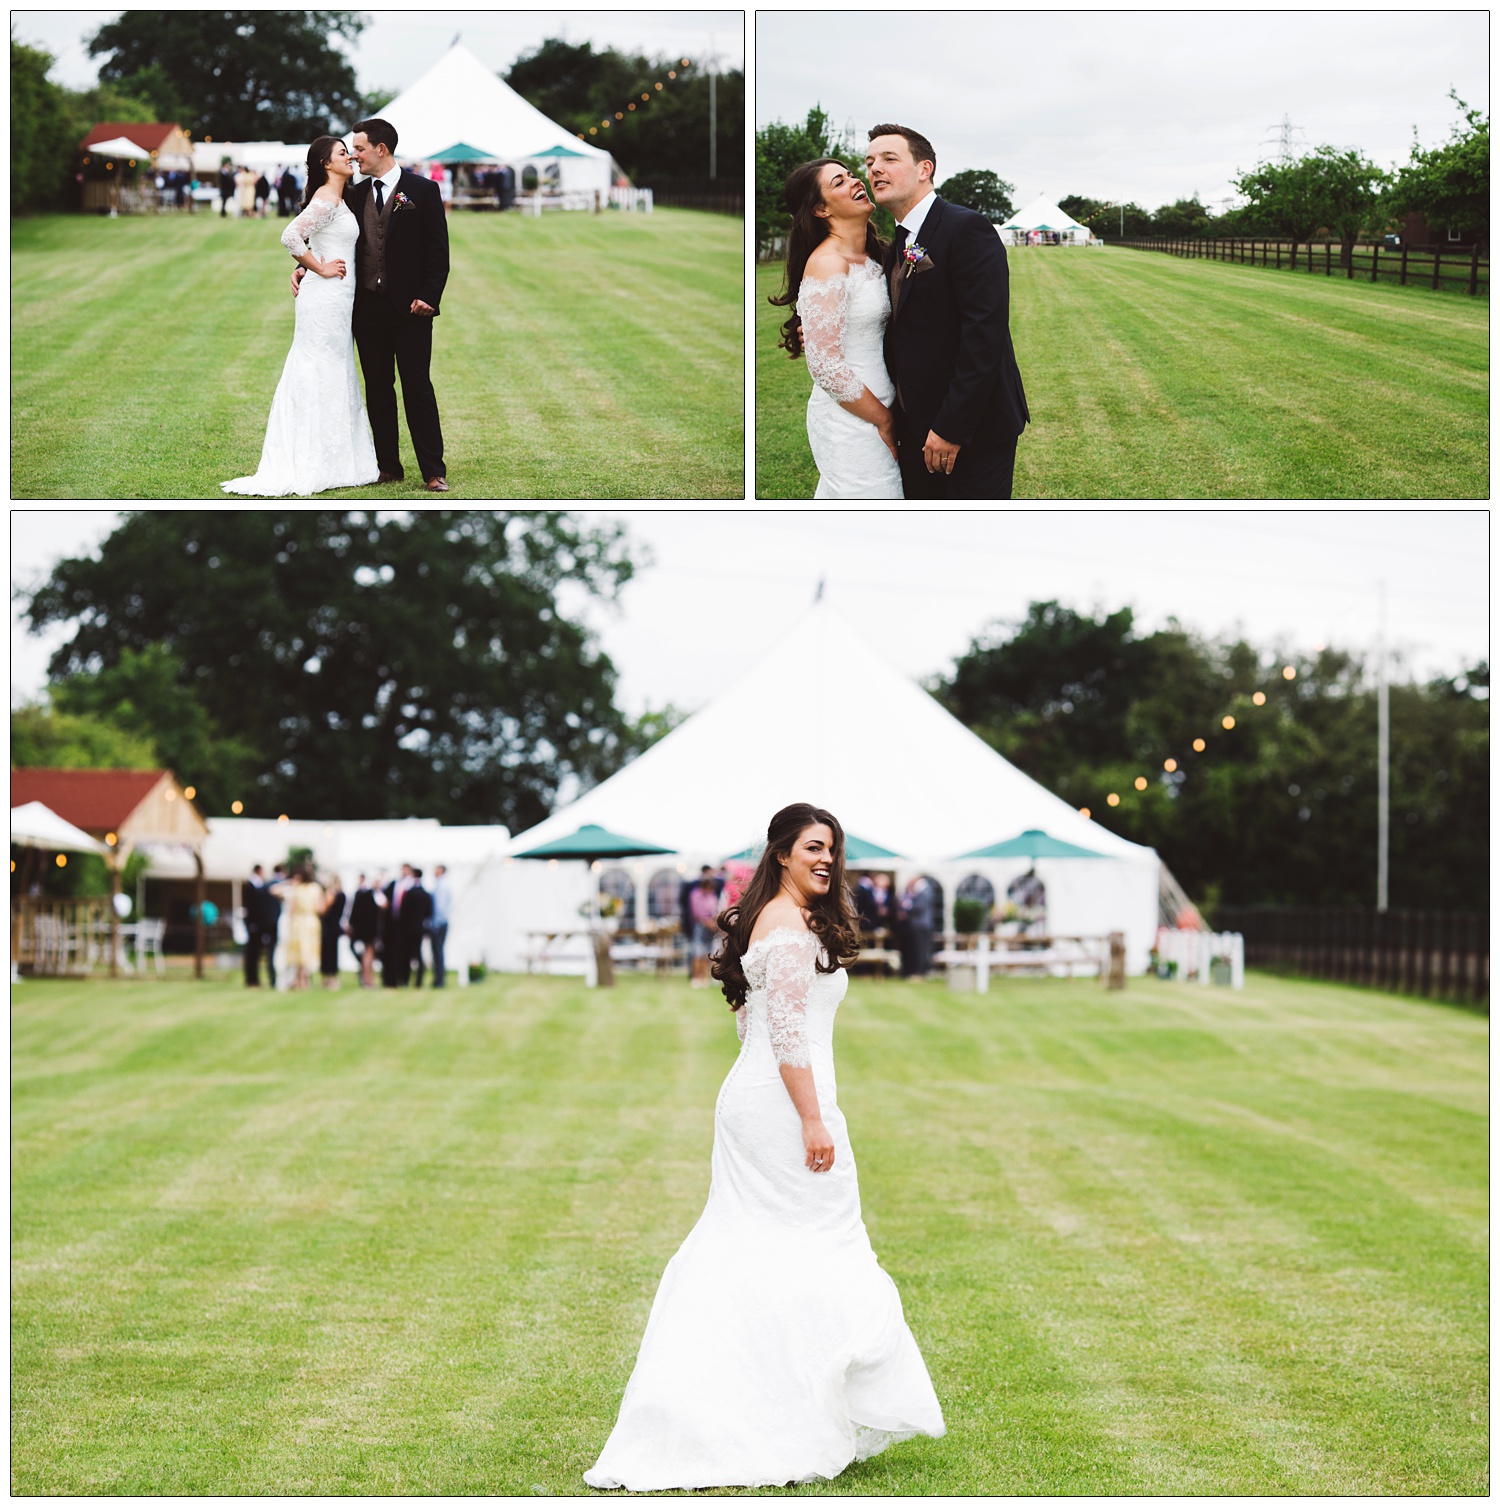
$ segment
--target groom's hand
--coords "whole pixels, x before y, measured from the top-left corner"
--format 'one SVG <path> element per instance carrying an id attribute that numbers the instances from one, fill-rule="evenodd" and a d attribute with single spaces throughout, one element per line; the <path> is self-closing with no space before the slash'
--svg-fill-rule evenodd
<path id="1" fill-rule="evenodd" d="M 306 275 L 306 269 L 300 266 L 295 267 L 291 276 L 291 285 L 294 298 L 297 296 L 301 279 Z"/>
<path id="2" fill-rule="evenodd" d="M 923 456 L 927 471 L 933 474 L 940 473 L 951 474 L 961 447 L 945 440 L 934 431 L 930 431 L 923 448 Z"/>
<path id="3" fill-rule="evenodd" d="M 431 317 L 436 312 L 430 305 L 419 299 L 414 299 L 411 304 L 409 312 L 413 315 Z"/>

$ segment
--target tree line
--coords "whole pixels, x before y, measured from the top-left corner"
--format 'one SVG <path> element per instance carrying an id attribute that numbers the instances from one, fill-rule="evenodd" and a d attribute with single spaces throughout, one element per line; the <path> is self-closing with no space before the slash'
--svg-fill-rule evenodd
<path id="1" fill-rule="evenodd" d="M 88 38 L 89 54 L 99 59 L 99 84 L 85 91 L 68 90 L 48 77 L 55 60 L 46 52 L 11 40 L 11 119 L 24 127 L 13 132 L 11 201 L 13 214 L 69 207 L 74 203 L 78 142 L 100 121 L 176 122 L 194 139 L 311 141 L 317 135 L 346 132 L 360 117 L 377 113 L 396 93 L 387 87 L 360 92 L 352 65 L 337 44 L 356 41 L 369 22 L 356 11 L 125 11 Z M 650 58 L 548 38 L 501 76 L 537 109 L 610 152 L 637 184 L 664 187 L 709 180 L 709 78 L 700 62 Z M 724 192 L 743 191 L 744 77 L 737 69 L 716 76 L 717 185 Z"/>
<path id="2" fill-rule="evenodd" d="M 129 513 L 92 558 L 65 559 L 23 600 L 30 625 L 69 624 L 72 636 L 53 657 L 46 695 L 11 714 L 13 766 L 170 768 L 195 790 L 203 814 L 339 818 L 434 817 L 448 823 L 501 823 L 521 832 L 549 814 L 564 796 L 604 779 L 682 720 L 671 705 L 628 718 L 616 704 L 616 670 L 583 623 L 561 606 L 563 588 L 608 601 L 648 562 L 624 529 L 553 511 L 440 510 L 400 514 L 321 510 Z M 1306 654 L 1201 638 L 1177 623 L 1143 634 L 1129 609 L 1091 614 L 1041 601 L 1018 623 L 990 625 L 929 689 L 953 714 L 1038 782 L 1127 838 L 1154 846 L 1199 903 L 1372 904 L 1375 872 L 1376 712 L 1370 664 L 1359 653 L 1330 647 Z M 1452 676 L 1391 687 L 1392 905 L 1481 910 L 1488 900 L 1488 668 L 1484 663 Z"/>
<path id="3" fill-rule="evenodd" d="M 1149 211 L 1138 204 L 1069 193 L 1057 201 L 1059 208 L 1103 237 L 1200 239 L 1219 237 L 1315 239 L 1328 235 L 1340 241 L 1342 265 L 1349 265 L 1358 236 L 1398 230 L 1408 213 L 1420 212 L 1438 235 L 1453 231 L 1466 240 L 1489 238 L 1489 117 L 1449 92 L 1460 116 L 1445 143 L 1424 149 L 1415 133 L 1407 162 L 1385 170 L 1354 148 L 1323 145 L 1288 161 L 1264 162 L 1233 179 L 1243 203 L 1216 214 L 1192 195 Z M 756 133 L 756 219 L 758 255 L 769 256 L 790 223 L 780 197 L 788 173 L 800 162 L 828 155 L 863 175 L 863 144 L 844 140 L 820 107 L 814 107 L 800 126 L 775 122 Z M 942 197 L 983 213 L 999 224 L 1014 214 L 1013 187 L 991 170 L 971 170 L 947 178 L 937 186 Z M 894 229 L 889 212 L 877 207 L 874 223 L 880 235 L 889 239 Z"/>

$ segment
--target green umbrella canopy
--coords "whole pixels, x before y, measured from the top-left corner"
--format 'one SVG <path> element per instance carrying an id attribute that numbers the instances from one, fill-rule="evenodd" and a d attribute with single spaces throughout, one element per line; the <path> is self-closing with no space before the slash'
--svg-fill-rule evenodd
<path id="1" fill-rule="evenodd" d="M 994 845 L 960 855 L 959 858 L 1024 858 L 1034 860 L 1038 858 L 1104 858 L 1106 855 L 1056 839 L 1039 829 L 1027 829 L 1018 836 Z"/>
<path id="2" fill-rule="evenodd" d="M 443 151 L 430 154 L 425 160 L 445 163 L 480 162 L 495 162 L 499 160 L 495 155 L 460 141 Z"/>
<path id="3" fill-rule="evenodd" d="M 880 860 L 897 859 L 900 855 L 886 848 L 846 833 L 845 842 L 845 863 L 861 863 Z M 729 856 L 725 861 L 757 861 L 764 847 L 764 843 L 758 843 Z"/>
<path id="4" fill-rule="evenodd" d="M 546 158 L 582 158 L 586 155 L 559 144 L 547 150 L 531 154 L 533 159 Z"/>
<path id="5" fill-rule="evenodd" d="M 676 850 L 614 833 L 596 824 L 585 824 L 573 834 L 556 839 L 512 856 L 537 859 L 548 858 L 589 860 L 640 855 L 669 854 Z"/>

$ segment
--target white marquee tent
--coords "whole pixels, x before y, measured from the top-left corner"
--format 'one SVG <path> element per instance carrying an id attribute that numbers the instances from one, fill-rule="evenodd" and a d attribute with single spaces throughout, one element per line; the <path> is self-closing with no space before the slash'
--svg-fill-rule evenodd
<path id="1" fill-rule="evenodd" d="M 1063 238 L 1062 244 L 1087 245 L 1092 235 L 1088 228 L 1063 211 L 1054 203 L 1044 198 L 1037 198 L 996 228 L 1003 240 L 1013 244 L 1021 244 L 1032 230 L 1048 230 L 1060 232 Z"/>
<path id="2" fill-rule="evenodd" d="M 610 153 L 578 139 L 575 132 L 548 119 L 487 67 L 458 40 L 425 74 L 380 110 L 379 115 L 395 126 L 399 138 L 397 156 L 403 162 L 432 160 L 457 148 L 466 148 L 520 170 L 525 163 L 542 166 L 555 162 L 560 170 L 560 187 L 566 192 L 608 190 L 616 175 Z M 553 155 L 561 147 L 568 155 Z"/>
<path id="3" fill-rule="evenodd" d="M 1128 967 L 1144 969 L 1158 921 L 1159 863 L 1154 850 L 1128 842 L 1087 818 L 1004 759 L 887 660 L 831 605 L 821 602 L 740 681 L 611 778 L 512 842 L 513 856 L 591 823 L 675 850 L 672 858 L 632 860 L 620 866 L 636 877 L 638 914 L 643 912 L 649 876 L 663 867 L 691 873 L 762 840 L 769 817 L 783 805 L 805 800 L 833 811 L 849 833 L 899 853 L 898 882 L 924 872 L 942 884 L 949 921 L 955 889 L 966 875 L 983 874 L 999 894 L 1031 865 L 1025 859 L 961 860 L 956 856 L 1034 829 L 1105 856 L 1099 860 L 1040 859 L 1035 869 L 1047 887 L 1049 925 L 1057 935 L 1126 933 Z M 491 966 L 517 967 L 526 953 L 526 930 L 578 923 L 578 908 L 587 898 L 588 873 L 581 863 L 551 865 L 511 856 L 490 862 L 473 881 L 494 921 L 487 957 Z"/>

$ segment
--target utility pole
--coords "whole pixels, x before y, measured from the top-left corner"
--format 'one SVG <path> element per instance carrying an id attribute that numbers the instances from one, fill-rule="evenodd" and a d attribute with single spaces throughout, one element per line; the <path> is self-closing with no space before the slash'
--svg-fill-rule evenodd
<path id="1" fill-rule="evenodd" d="M 1377 820 L 1378 828 L 1377 871 L 1377 911 L 1384 914 L 1388 909 L 1389 853 L 1389 768 L 1390 746 L 1389 697 L 1387 655 L 1386 584 L 1383 580 L 1378 583 L 1379 629 L 1377 652 L 1378 679 L 1377 694 L 1378 722 L 1378 752 Z"/>
<path id="2" fill-rule="evenodd" d="M 709 56 L 707 60 L 709 69 L 709 180 L 716 180 L 717 147 L 716 132 L 716 79 L 718 59 L 715 47 L 715 38 L 711 32 Z"/>

